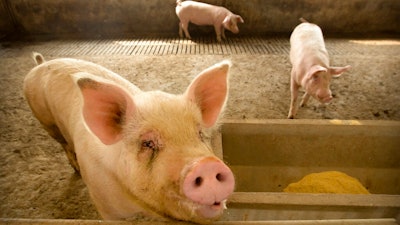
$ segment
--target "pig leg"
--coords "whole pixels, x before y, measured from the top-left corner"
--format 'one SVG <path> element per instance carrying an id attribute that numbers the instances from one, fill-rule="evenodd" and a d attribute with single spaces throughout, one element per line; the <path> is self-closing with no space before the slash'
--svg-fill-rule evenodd
<path id="1" fill-rule="evenodd" d="M 221 39 L 221 33 L 223 33 L 223 27 L 220 25 L 214 25 L 214 27 L 216 34 L 217 41 L 219 42 L 223 41 Z M 223 36 L 225 36 L 224 33 Z"/>
<path id="2" fill-rule="evenodd" d="M 291 79 L 291 84 L 290 88 L 291 92 L 291 100 L 289 112 L 288 117 L 288 119 L 294 119 L 295 113 L 296 115 L 297 108 L 296 104 L 298 96 L 298 91 L 299 87 L 295 82 L 293 79 Z M 293 78 L 294 72 L 294 71 L 292 71 L 292 76 Z"/>
<path id="3" fill-rule="evenodd" d="M 47 131 L 50 136 L 54 138 L 57 142 L 61 144 L 61 145 L 65 151 L 70 164 L 74 169 L 76 173 L 80 174 L 79 163 L 78 165 L 76 154 L 73 147 L 70 145 L 68 143 L 65 139 L 58 127 L 55 125 L 45 125 L 43 124 L 44 129 Z"/>
<path id="4" fill-rule="evenodd" d="M 225 32 L 225 28 L 223 26 L 221 29 L 221 34 L 223 39 L 226 40 Z"/>
<path id="5" fill-rule="evenodd" d="M 183 23 L 179 22 L 179 34 L 180 38 L 183 38 L 183 35 L 182 24 Z"/>
<path id="6" fill-rule="evenodd" d="M 182 28 L 185 34 L 186 38 L 191 39 L 191 37 L 188 31 L 188 27 L 189 23 L 188 21 L 181 21 L 180 24 L 180 36 L 183 37 L 182 32 Z"/>
<path id="7" fill-rule="evenodd" d="M 310 95 L 306 92 L 303 96 L 302 100 L 300 104 L 301 107 L 307 106 L 306 105 L 310 97 Z"/>

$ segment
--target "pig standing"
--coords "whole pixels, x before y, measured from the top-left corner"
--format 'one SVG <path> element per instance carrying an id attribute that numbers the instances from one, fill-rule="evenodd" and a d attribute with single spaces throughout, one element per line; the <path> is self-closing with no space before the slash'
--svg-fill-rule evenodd
<path id="1" fill-rule="evenodd" d="M 218 42 L 221 42 L 221 34 L 223 39 L 226 39 L 225 34 L 225 29 L 229 30 L 234 33 L 239 33 L 239 29 L 237 25 L 238 22 L 245 23 L 241 16 L 234 14 L 224 7 L 216 6 L 204 3 L 192 1 L 185 1 L 177 0 L 176 13 L 180 21 L 179 26 L 179 33 L 180 37 L 183 37 L 182 30 L 184 31 L 186 38 L 191 39 L 188 29 L 189 22 L 198 25 L 213 25 L 215 30 Z"/>
<path id="2" fill-rule="evenodd" d="M 297 103 L 298 91 L 301 86 L 306 90 L 300 105 L 304 107 L 311 95 L 313 97 L 322 103 L 329 103 L 332 99 L 332 94 L 329 86 L 332 77 L 338 77 L 351 67 L 348 65 L 344 67 L 330 67 L 328 53 L 325 47 L 322 31 L 317 25 L 310 23 L 301 18 L 302 23 L 295 28 L 291 35 L 290 40 L 291 47 L 290 52 L 290 60 L 292 65 L 291 76 L 291 84 L 290 88 L 291 92 L 291 100 L 288 118 L 293 119 L 297 111 Z"/>
<path id="3" fill-rule="evenodd" d="M 91 198 L 102 217 L 107 220 L 130 219 L 145 216 L 162 220 L 171 218 L 202 223 L 218 218 L 223 212 L 227 198 L 234 191 L 234 177 L 230 169 L 214 155 L 209 143 L 205 138 L 204 133 L 214 128 L 227 100 L 229 62 L 223 62 L 206 69 L 197 76 L 182 95 L 173 95 L 158 91 L 144 92 L 118 75 L 98 65 L 85 61 L 68 58 L 45 61 L 40 54 L 35 54 L 34 59 L 38 65 L 29 72 L 24 81 L 24 93 L 34 114 L 51 136 L 61 143 L 68 154 L 71 164 L 81 175 L 88 188 Z"/>

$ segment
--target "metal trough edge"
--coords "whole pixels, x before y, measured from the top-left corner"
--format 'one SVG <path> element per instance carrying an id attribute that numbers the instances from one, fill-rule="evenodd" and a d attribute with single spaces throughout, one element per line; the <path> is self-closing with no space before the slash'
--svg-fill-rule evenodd
<path id="1" fill-rule="evenodd" d="M 344 206 L 348 207 L 352 206 L 361 207 L 387 207 L 400 208 L 400 195 L 368 194 L 320 194 L 298 193 L 289 193 L 267 192 L 235 192 L 230 198 L 229 203 L 233 204 L 235 203 L 246 204 L 281 205 L 291 205 L 314 206 Z"/>
<path id="2" fill-rule="evenodd" d="M 93 220 L 78 220 L 44 219 L 18 219 L 0 218 L 0 225 L 173 225 L 193 225 L 193 223 L 181 222 L 176 221 L 166 222 L 144 221 L 136 221 L 132 222 L 126 221 L 115 221 Z M 311 225 L 315 224 L 322 225 L 397 225 L 396 220 L 392 218 L 385 218 L 381 219 L 350 219 L 328 220 L 297 220 L 267 221 L 228 221 L 218 221 L 211 224 L 218 225 L 236 225 L 240 224 L 255 225 L 303 225 L 307 224 Z"/>
<path id="3" fill-rule="evenodd" d="M 400 121 L 388 120 L 345 120 L 333 119 L 329 120 L 319 119 L 265 119 L 248 119 L 244 120 L 236 119 L 223 119 L 220 124 L 258 124 L 262 125 L 271 124 L 299 125 L 304 125 L 302 124 L 311 125 L 342 125 L 363 126 L 361 125 L 368 126 L 385 126 L 400 127 Z"/>

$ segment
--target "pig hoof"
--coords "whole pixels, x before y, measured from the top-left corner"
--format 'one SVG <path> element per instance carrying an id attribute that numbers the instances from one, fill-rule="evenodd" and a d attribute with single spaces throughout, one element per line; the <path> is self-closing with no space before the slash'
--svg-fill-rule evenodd
<path id="1" fill-rule="evenodd" d="M 294 117 L 295 116 L 292 115 L 288 116 L 288 119 L 294 119 Z"/>

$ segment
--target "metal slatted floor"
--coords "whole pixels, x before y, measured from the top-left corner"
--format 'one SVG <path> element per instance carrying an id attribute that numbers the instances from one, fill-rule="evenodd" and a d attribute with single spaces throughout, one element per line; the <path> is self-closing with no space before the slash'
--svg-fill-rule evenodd
<path id="1" fill-rule="evenodd" d="M 192 40 L 177 38 L 132 38 L 114 39 L 92 40 L 55 40 L 43 42 L 19 42 L 6 45 L 2 44 L 0 51 L 0 57 L 14 57 L 21 54 L 21 49 L 24 51 L 36 51 L 48 56 L 72 56 L 85 55 L 89 56 L 104 55 L 186 55 L 220 55 L 243 54 L 257 55 L 258 54 L 289 54 L 290 46 L 288 38 L 241 37 L 234 37 L 220 43 L 216 42 L 214 37 L 201 37 Z M 347 39 L 326 39 L 327 49 L 331 55 L 374 54 L 399 55 L 399 40 L 392 40 L 392 42 L 397 43 L 395 48 L 382 45 L 376 42 L 369 42 L 365 44 Z"/>

